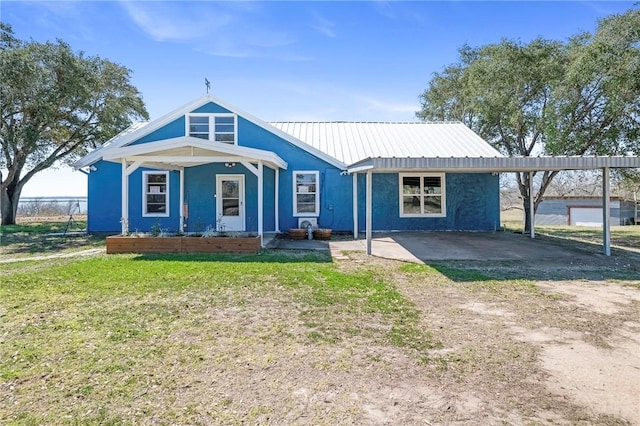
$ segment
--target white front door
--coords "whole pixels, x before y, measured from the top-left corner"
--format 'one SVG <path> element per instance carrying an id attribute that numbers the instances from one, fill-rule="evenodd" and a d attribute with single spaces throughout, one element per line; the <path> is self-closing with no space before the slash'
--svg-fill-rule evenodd
<path id="1" fill-rule="evenodd" d="M 244 180 L 244 175 L 217 175 L 216 196 L 217 224 L 218 231 L 245 231 Z"/>

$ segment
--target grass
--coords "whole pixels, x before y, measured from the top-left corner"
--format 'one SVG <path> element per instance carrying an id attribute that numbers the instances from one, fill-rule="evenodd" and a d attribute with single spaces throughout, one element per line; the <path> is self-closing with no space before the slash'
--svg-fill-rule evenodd
<path id="1" fill-rule="evenodd" d="M 50 235 L 52 234 L 63 234 L 67 227 L 67 221 L 32 221 L 9 225 L 0 225 L 0 254 L 4 257 L 19 258 L 45 254 L 66 253 L 104 246 L 104 237 L 78 234 L 78 231 L 86 229 L 86 221 L 77 221 L 70 227 L 68 235 Z"/>
<path id="2" fill-rule="evenodd" d="M 9 229 L 10 241 L 3 240 L 2 251 L 35 259 L 0 265 L 0 424 L 118 424 L 141 423 L 182 424 L 357 423 L 362 406 L 350 399 L 333 404 L 332 396 L 347 388 L 348 382 L 370 375 L 381 380 L 366 383 L 386 383 L 392 368 L 411 366 L 402 375 L 438 380 L 468 381 L 476 388 L 493 386 L 506 396 L 523 380 L 523 390 L 536 405 L 542 394 L 534 394 L 526 378 L 536 361 L 536 349 L 521 342 L 512 342 L 502 329 L 476 321 L 479 314 L 459 306 L 467 300 L 484 303 L 488 309 L 510 309 L 517 303 L 525 322 L 545 323 L 548 327 L 562 327 L 569 321 L 568 308 L 557 302 L 565 296 L 543 293 L 534 283 L 541 275 L 526 280 L 520 265 L 459 262 L 440 262 L 428 265 L 359 261 L 341 266 L 332 262 L 328 254 L 267 251 L 254 255 L 99 255 L 87 258 L 37 259 L 32 254 L 58 252 L 58 244 L 32 253 L 20 247 L 34 245 L 59 225 L 35 223 Z M 425 295 L 427 302 L 419 309 L 405 294 L 407 289 Z M 101 246 L 103 240 L 72 240 L 78 244 L 61 250 Z M 575 319 L 570 327 L 594 333 L 593 326 Z M 323 395 L 319 401 L 309 398 L 301 404 L 295 395 Z M 429 367 L 437 371 L 421 377 Z"/>
<path id="3" fill-rule="evenodd" d="M 122 407 L 151 405 L 160 393 L 174 393 L 177 378 L 159 371 L 179 370 L 185 374 L 206 365 L 227 364 L 238 358 L 247 358 L 248 363 L 264 367 L 279 360 L 276 354 L 267 359 L 250 355 L 251 349 L 275 343 L 287 345 L 330 345 L 354 338 L 369 345 L 389 345 L 424 353 L 437 344 L 418 325 L 418 310 L 389 283 L 372 272 L 341 272 L 322 254 L 290 257 L 272 252 L 254 256 L 141 256 L 111 255 L 49 264 L 37 271 L 15 268 L 4 272 L 0 292 L 0 423 L 54 423 L 62 419 L 83 423 L 118 423 L 127 419 L 144 419 L 146 413 L 121 411 Z M 173 412 L 168 399 L 165 407 L 157 407 L 159 418 L 170 423 L 191 418 L 183 412 Z M 263 318 L 260 313 L 267 306 L 293 315 L 278 321 Z M 250 407 L 251 412 L 242 415 L 260 417 L 260 407 Z M 226 321 L 224 312 L 233 316 L 233 321 Z"/>

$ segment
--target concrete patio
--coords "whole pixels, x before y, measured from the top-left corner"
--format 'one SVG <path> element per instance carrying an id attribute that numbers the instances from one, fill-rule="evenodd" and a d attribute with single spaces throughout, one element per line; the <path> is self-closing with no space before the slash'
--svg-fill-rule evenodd
<path id="1" fill-rule="evenodd" d="M 530 259 L 559 261 L 563 259 L 570 260 L 579 257 L 599 256 L 599 247 L 587 244 L 569 244 L 565 241 L 552 238 L 539 237 L 532 239 L 525 235 L 509 232 L 441 232 L 416 231 L 412 232 L 396 232 L 374 233 L 372 243 L 372 254 L 379 257 L 412 262 L 420 262 L 438 260 L 513 260 Z M 356 240 L 345 239 L 328 241 L 308 240 L 293 240 L 271 236 L 265 239 L 267 248 L 293 250 L 318 250 L 331 251 L 333 258 L 342 257 L 342 251 L 366 251 L 366 242 L 364 238 Z"/>

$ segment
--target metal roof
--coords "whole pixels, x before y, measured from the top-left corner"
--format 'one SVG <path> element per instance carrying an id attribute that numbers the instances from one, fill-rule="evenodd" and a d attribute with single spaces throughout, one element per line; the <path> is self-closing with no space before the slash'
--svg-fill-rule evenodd
<path id="1" fill-rule="evenodd" d="M 352 164 L 368 158 L 385 157 L 419 158 L 424 157 L 503 157 L 500 153 L 462 123 L 458 122 L 270 122 L 269 124 L 320 151 L 346 164 Z"/>
<path id="2" fill-rule="evenodd" d="M 480 157 L 458 158 L 369 158 L 353 164 L 348 168 L 348 172 L 362 172 L 368 170 L 381 170 L 394 171 L 406 169 L 425 169 L 444 172 L 451 171 L 480 172 L 500 172 L 558 170 L 587 170 L 605 168 L 640 168 L 640 157 L 636 156 L 545 156 L 543 157 L 500 157 L 486 158 Z"/>

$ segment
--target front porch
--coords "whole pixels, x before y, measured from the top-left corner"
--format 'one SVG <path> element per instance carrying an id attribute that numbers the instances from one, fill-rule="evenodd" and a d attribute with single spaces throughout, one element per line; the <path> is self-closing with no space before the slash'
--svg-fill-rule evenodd
<path id="1" fill-rule="evenodd" d="M 188 195 L 189 184 L 185 172 L 201 166 L 211 165 L 217 168 L 199 182 L 192 182 L 193 201 L 208 198 L 211 205 L 207 206 L 206 227 L 218 230 L 242 232 L 252 230 L 258 235 L 260 247 L 264 246 L 263 238 L 265 230 L 265 186 L 272 188 L 269 214 L 273 219 L 273 232 L 279 232 L 279 189 L 279 171 L 287 169 L 287 163 L 272 152 L 225 143 L 205 140 L 187 136 L 114 149 L 103 158 L 108 161 L 121 163 L 122 168 L 121 231 L 124 236 L 130 231 L 129 226 L 132 212 L 130 204 L 131 198 L 137 203 L 135 190 L 131 191 L 131 176 L 142 167 L 147 175 L 157 171 L 173 171 L 179 174 L 179 194 L 177 198 L 178 208 L 171 208 L 172 198 L 169 193 L 169 183 L 147 183 L 142 176 L 142 217 L 146 219 L 153 218 L 159 220 L 175 219 L 179 233 L 194 229 L 187 229 L 191 207 Z M 251 194 L 251 203 L 245 203 L 246 194 Z M 269 175 L 269 183 L 265 179 L 265 175 Z M 245 183 L 251 186 L 248 191 Z M 273 171 L 267 174 L 265 169 Z"/>

